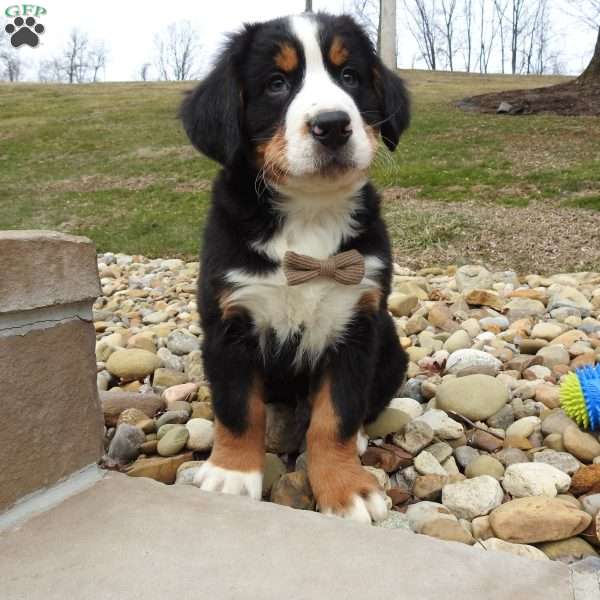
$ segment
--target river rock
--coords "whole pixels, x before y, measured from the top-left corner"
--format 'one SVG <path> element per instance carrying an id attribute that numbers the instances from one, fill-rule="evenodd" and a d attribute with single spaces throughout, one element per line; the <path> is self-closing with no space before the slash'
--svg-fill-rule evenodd
<path id="1" fill-rule="evenodd" d="M 506 467 L 514 464 L 531 462 L 528 456 L 523 450 L 516 448 L 504 448 L 495 455 L 496 458 Z"/>
<path id="2" fill-rule="evenodd" d="M 453 452 L 456 461 L 460 466 L 463 470 L 467 468 L 470 463 L 477 458 L 480 454 L 478 450 L 469 446 L 460 446 L 455 448 Z"/>
<path id="3" fill-rule="evenodd" d="M 505 384 L 489 375 L 476 374 L 443 381 L 437 390 L 436 403 L 438 408 L 447 411 L 453 411 L 474 421 L 486 419 L 496 413 L 505 405 L 509 398 L 508 390 Z"/>
<path id="4" fill-rule="evenodd" d="M 563 433 L 563 443 L 567 451 L 579 459 L 584 462 L 592 462 L 594 458 L 600 456 L 600 444 L 596 438 L 590 434 L 581 431 L 575 424 L 566 428 Z"/>
<path id="5" fill-rule="evenodd" d="M 214 424 L 209 420 L 202 418 L 191 418 L 185 425 L 186 428 L 189 434 L 189 438 L 187 440 L 187 449 L 195 451 L 207 451 L 211 449 L 214 441 Z"/>
<path id="6" fill-rule="evenodd" d="M 263 472 L 262 493 L 263 497 L 267 497 L 269 496 L 274 485 L 287 471 L 286 465 L 276 454 L 270 453 L 266 453 L 265 458 L 265 463 Z"/>
<path id="7" fill-rule="evenodd" d="M 422 416 L 418 417 L 415 421 L 419 421 L 427 423 L 433 430 L 435 435 L 441 439 L 448 440 L 453 440 L 461 438 L 464 433 L 464 429 L 462 425 L 447 415 L 443 410 L 436 409 L 432 409 L 425 412 Z"/>
<path id="8" fill-rule="evenodd" d="M 149 458 L 139 458 L 129 467 L 124 471 L 127 475 L 137 477 L 135 476 L 148 477 L 164 483 L 169 484 L 175 483 L 177 468 L 183 463 L 193 459 L 193 452 L 187 452 L 171 457 L 162 457 L 158 456 Z"/>
<path id="9" fill-rule="evenodd" d="M 179 329 L 170 333 L 167 338 L 167 347 L 174 355 L 185 355 L 200 349 L 198 338 L 184 329 Z"/>
<path id="10" fill-rule="evenodd" d="M 108 456 L 114 463 L 123 465 L 133 461 L 140 455 L 140 448 L 145 440 L 145 434 L 139 427 L 125 423 L 121 423 L 117 428 L 108 450 Z"/>
<path id="11" fill-rule="evenodd" d="M 176 410 L 172 411 L 168 411 L 162 414 L 156 421 L 156 426 L 157 432 L 164 424 L 182 424 L 187 422 L 189 418 L 190 413 L 186 410 Z"/>
<path id="12" fill-rule="evenodd" d="M 530 417 L 525 417 L 518 420 L 508 427 L 506 431 L 506 436 L 516 436 L 528 438 L 533 433 L 541 427 L 541 420 L 536 416 L 528 416 Z"/>
<path id="13" fill-rule="evenodd" d="M 275 503 L 294 508 L 308 510 L 313 510 L 315 507 L 315 501 L 306 471 L 296 471 L 282 475 L 274 484 L 271 493 L 271 501 Z"/>
<path id="14" fill-rule="evenodd" d="M 457 520 L 450 510 L 443 505 L 435 502 L 427 501 L 422 501 L 408 506 L 405 513 L 411 528 L 416 533 L 421 533 L 423 528 L 427 522 L 441 518 L 448 519 L 456 522 Z"/>
<path id="15" fill-rule="evenodd" d="M 387 407 L 381 413 L 373 423 L 366 425 L 365 430 L 367 434 L 370 438 L 377 438 L 384 437 L 390 434 L 400 432 L 411 419 L 410 415 L 403 411 L 395 408 Z"/>
<path id="16" fill-rule="evenodd" d="M 466 348 L 454 352 L 450 355 L 446 363 L 446 372 L 461 377 L 468 375 L 479 374 L 494 376 L 499 372 L 502 367 L 502 363 L 496 358 L 490 354 L 476 349 Z"/>
<path id="17" fill-rule="evenodd" d="M 489 475 L 497 480 L 501 480 L 504 474 L 504 467 L 500 461 L 493 457 L 488 455 L 480 455 L 470 462 L 465 471 L 465 475 L 470 479 L 484 475 Z"/>
<path id="18" fill-rule="evenodd" d="M 413 420 L 407 424 L 403 432 L 395 435 L 393 439 L 394 443 L 413 455 L 417 454 L 431 443 L 434 436 L 434 432 L 430 425 L 425 421 Z"/>
<path id="19" fill-rule="evenodd" d="M 158 442 L 157 449 L 158 454 L 165 457 L 173 456 L 179 453 L 185 446 L 189 436 L 189 432 L 182 424 L 169 430 Z"/>
<path id="20" fill-rule="evenodd" d="M 419 299 L 414 295 L 410 295 L 396 292 L 388 295 L 388 308 L 393 315 L 397 317 L 409 317 L 418 305 Z"/>
<path id="21" fill-rule="evenodd" d="M 414 459 L 414 465 L 417 471 L 422 475 L 438 475 L 445 476 L 447 473 L 435 457 L 430 453 L 424 450 Z"/>
<path id="22" fill-rule="evenodd" d="M 470 348 L 472 341 L 470 335 L 463 329 L 459 329 L 450 335 L 450 336 L 444 343 L 444 349 L 450 353 L 454 353 L 459 350 L 463 349 Z"/>
<path id="23" fill-rule="evenodd" d="M 568 286 L 560 286 L 551 297 L 548 306 L 548 311 L 550 312 L 555 310 L 558 308 L 573 308 L 583 317 L 588 317 L 592 310 L 592 305 L 586 298 L 577 288 Z"/>
<path id="24" fill-rule="evenodd" d="M 472 289 L 485 289 L 492 288 L 493 284 L 493 279 L 491 274 L 485 267 L 478 265 L 464 265 L 457 270 L 455 275 L 456 285 L 459 292 L 466 292 Z"/>
<path id="25" fill-rule="evenodd" d="M 566 492 L 570 488 L 571 479 L 566 473 L 548 464 L 542 463 L 519 463 L 510 465 L 506 470 L 502 484 L 505 490 L 512 496 L 517 498 L 529 496 L 544 496 L 553 497 L 560 493 Z"/>
<path id="26" fill-rule="evenodd" d="M 568 475 L 572 475 L 574 473 L 582 466 L 580 462 L 570 454 L 566 452 L 559 452 L 549 449 L 543 450 L 534 454 L 534 462 L 544 463 L 549 464 L 562 471 Z"/>
<path id="27" fill-rule="evenodd" d="M 497 480 L 487 474 L 475 478 L 447 485 L 442 490 L 442 503 L 458 517 L 470 520 L 475 517 L 485 515 L 501 504 L 503 499 L 503 491 Z"/>
<path id="28" fill-rule="evenodd" d="M 482 542 L 481 542 L 486 550 L 504 552 L 533 560 L 549 560 L 548 556 L 543 552 L 534 546 L 524 544 L 510 543 L 498 538 L 491 537 Z"/>
<path id="29" fill-rule="evenodd" d="M 475 543 L 473 536 L 461 526 L 459 522 L 442 518 L 432 520 L 425 523 L 421 530 L 422 534 L 448 541 L 452 541 L 470 545 Z"/>
<path id="30" fill-rule="evenodd" d="M 195 399 L 199 386 L 197 383 L 192 382 L 186 383 L 169 387 L 163 391 L 162 396 L 168 408 L 169 408 L 172 402 L 183 401 L 190 402 Z"/>
<path id="31" fill-rule="evenodd" d="M 125 381 L 131 381 L 143 378 L 153 373 L 156 369 L 160 367 L 160 361 L 156 355 L 148 351 L 139 349 L 123 349 L 112 353 L 106 363 L 107 370 L 113 375 Z"/>
<path id="32" fill-rule="evenodd" d="M 570 361 L 569 351 L 562 345 L 553 345 L 542 347 L 537 353 L 536 356 L 541 357 L 545 366 L 551 369 L 561 365 L 568 365 Z"/>
<path id="33" fill-rule="evenodd" d="M 574 537 L 563 540 L 550 542 L 544 542 L 539 545 L 539 549 L 550 559 L 570 563 L 588 556 L 598 556 L 596 550 L 586 541 L 579 537 Z"/>
<path id="34" fill-rule="evenodd" d="M 533 543 L 560 540 L 575 536 L 582 532 L 591 522 L 591 516 L 571 504 L 561 500 L 544 496 L 518 498 L 506 503 L 492 511 L 490 515 L 490 524 L 496 536 L 506 541 L 518 543 Z"/>
<path id="35" fill-rule="evenodd" d="M 584 466 L 575 472 L 572 477 L 571 484 L 571 494 L 579 495 L 591 492 L 600 492 L 600 464 L 594 464 L 592 465 Z"/>
<path id="36" fill-rule="evenodd" d="M 398 397 L 392 399 L 387 407 L 399 410 L 407 414 L 412 419 L 413 419 L 423 414 L 423 407 L 421 403 L 414 399 L 410 397 Z"/>

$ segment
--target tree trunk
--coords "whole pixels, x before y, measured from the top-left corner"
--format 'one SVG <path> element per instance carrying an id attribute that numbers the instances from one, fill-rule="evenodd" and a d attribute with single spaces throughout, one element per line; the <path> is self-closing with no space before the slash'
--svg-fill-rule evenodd
<path id="1" fill-rule="evenodd" d="M 577 80 L 577 82 L 584 85 L 594 83 L 600 84 L 600 27 L 599 29 L 594 54 L 588 66 Z"/>
<path id="2" fill-rule="evenodd" d="M 380 38 L 379 42 L 380 56 L 384 64 L 392 70 L 396 70 L 397 66 L 396 39 L 396 0 L 381 0 L 380 7 Z"/>
<path id="3" fill-rule="evenodd" d="M 305 12 L 312 12 L 312 0 L 306 0 L 305 3 Z"/>

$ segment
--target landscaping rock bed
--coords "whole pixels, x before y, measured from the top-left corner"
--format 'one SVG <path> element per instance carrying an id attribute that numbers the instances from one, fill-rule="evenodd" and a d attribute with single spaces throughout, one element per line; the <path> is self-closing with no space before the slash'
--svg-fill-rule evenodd
<path id="1" fill-rule="evenodd" d="M 491 271 L 476 265 L 413 272 L 396 265 L 389 303 L 400 341 L 410 357 L 408 380 L 382 415 L 365 429 L 370 443 L 362 457 L 364 467 L 373 473 L 387 493 L 391 512 L 379 525 L 543 560 L 600 562 L 600 443 L 598 434 L 581 431 L 559 407 L 559 384 L 571 369 L 600 362 L 600 273 L 573 273 L 544 276 Z M 105 420 L 105 467 L 171 484 L 193 485 L 193 475 L 209 454 L 213 439 L 213 417 L 210 388 L 202 373 L 201 334 L 194 292 L 199 263 L 106 253 L 97 257 L 103 293 L 95 305 L 97 374 Z M 302 509 L 316 509 L 308 478 L 302 440 L 295 432 L 292 409 L 268 405 L 266 465 L 263 492 L 265 499 Z"/>

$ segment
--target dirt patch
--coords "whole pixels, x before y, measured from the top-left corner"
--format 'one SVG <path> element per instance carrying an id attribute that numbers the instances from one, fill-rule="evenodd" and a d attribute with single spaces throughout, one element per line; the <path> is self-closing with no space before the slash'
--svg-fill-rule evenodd
<path id="1" fill-rule="evenodd" d="M 401 188 L 390 188 L 384 192 L 383 210 L 391 232 L 396 259 L 399 264 L 415 268 L 436 265 L 482 263 L 493 269 L 512 269 L 522 273 L 546 273 L 596 268 L 600 261 L 600 212 L 561 206 L 558 200 L 535 200 L 525 207 L 506 206 L 477 201 L 447 203 L 419 198 Z M 437 239 L 430 235 L 445 224 L 446 228 Z M 427 236 L 422 242 L 418 237 L 423 235 Z"/>
<path id="2" fill-rule="evenodd" d="M 177 146 L 151 147 L 151 146 L 138 148 L 128 155 L 135 158 L 152 159 L 167 157 L 176 157 L 191 158 L 197 156 L 197 151 L 190 145 L 179 145 Z"/>
<path id="3" fill-rule="evenodd" d="M 506 102 L 512 105 L 514 114 L 553 113 L 568 116 L 600 116 L 600 85 L 596 84 L 583 85 L 574 80 L 567 83 L 546 87 L 524 90 L 512 90 L 500 92 L 495 92 L 466 98 L 458 102 L 457 106 L 462 109 L 487 113 L 495 113 L 502 102 Z"/>
<path id="4" fill-rule="evenodd" d="M 199 192 L 204 192 L 212 190 L 213 183 L 211 180 L 205 179 L 200 179 L 198 180 L 193 180 L 175 185 L 174 190 L 176 192 L 190 193 Z"/>

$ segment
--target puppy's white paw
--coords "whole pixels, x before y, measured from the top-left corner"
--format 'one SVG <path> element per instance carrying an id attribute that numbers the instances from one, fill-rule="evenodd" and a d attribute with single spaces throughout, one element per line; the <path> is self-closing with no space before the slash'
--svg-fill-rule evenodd
<path id="1" fill-rule="evenodd" d="M 388 513 L 388 508 L 383 493 L 379 491 L 372 491 L 364 498 L 356 494 L 352 495 L 349 505 L 343 509 L 335 510 L 328 508 L 320 509 L 321 513 L 325 515 L 335 516 L 354 521 L 369 524 L 373 521 L 377 522 L 386 518 Z"/>
<path id="2" fill-rule="evenodd" d="M 208 461 L 203 464 L 195 475 L 193 481 L 194 485 L 205 491 L 220 492 L 225 494 L 242 495 L 246 495 L 254 499 L 260 500 L 262 496 L 262 482 L 263 474 L 259 471 L 253 471 L 245 472 L 226 469 L 215 465 Z"/>

